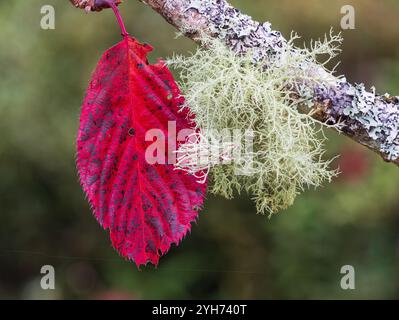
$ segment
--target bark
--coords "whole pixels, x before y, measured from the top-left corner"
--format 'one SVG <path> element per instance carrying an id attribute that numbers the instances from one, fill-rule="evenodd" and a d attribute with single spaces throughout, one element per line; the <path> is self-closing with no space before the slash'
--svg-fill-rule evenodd
<path id="1" fill-rule="evenodd" d="M 310 86 L 307 90 L 312 95 L 314 118 L 330 125 L 341 123 L 340 130 L 353 140 L 380 154 L 385 161 L 399 165 L 399 96 L 377 95 L 373 88 L 368 92 L 362 84 L 353 85 L 347 82 L 345 78 L 332 78 L 327 84 Z M 278 31 L 272 30 L 270 23 L 261 23 L 242 13 L 224 0 L 138 0 L 148 5 L 160 14 L 171 24 L 195 41 L 199 42 L 198 34 L 203 33 L 221 40 L 232 50 L 238 54 L 242 54 L 251 50 L 254 56 L 254 60 L 258 62 L 267 57 L 278 58 L 281 51 L 282 44 L 287 41 Z M 326 72 L 321 65 L 311 65 L 308 72 L 322 75 Z"/>

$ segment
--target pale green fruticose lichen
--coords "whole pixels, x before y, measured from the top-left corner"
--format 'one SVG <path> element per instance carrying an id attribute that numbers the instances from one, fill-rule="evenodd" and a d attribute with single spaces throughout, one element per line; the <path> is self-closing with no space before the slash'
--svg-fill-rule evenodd
<path id="1" fill-rule="evenodd" d="M 311 105 L 312 94 L 305 89 L 310 84 L 324 83 L 331 77 L 328 71 L 322 76 L 309 75 L 309 66 L 316 62 L 317 56 L 326 55 L 328 59 L 335 55 L 337 50 L 335 44 L 340 41 L 339 35 L 334 37 L 316 42 L 308 49 L 294 49 L 292 40 L 286 43 L 281 56 L 277 59 L 255 64 L 250 51 L 244 55 L 238 55 L 229 50 L 222 42 L 204 37 L 205 48 L 199 48 L 190 56 L 175 56 L 166 63 L 180 70 L 181 88 L 186 100 L 186 106 L 195 117 L 199 132 L 181 146 L 178 152 L 177 168 L 198 176 L 202 180 L 206 177 L 210 168 L 210 192 L 232 198 L 235 192 L 246 191 L 253 196 L 259 213 L 274 213 L 291 205 L 298 194 L 307 187 L 319 187 L 325 180 L 330 181 L 338 172 L 329 169 L 330 160 L 323 159 L 325 137 L 319 134 L 323 127 L 308 113 L 298 112 L 298 105 Z M 216 135 L 215 131 L 220 133 L 227 129 L 244 131 L 249 130 L 253 132 L 253 148 L 242 157 L 233 152 L 235 148 L 242 148 L 237 144 L 225 142 L 226 134 Z M 221 164 L 212 157 L 198 157 L 198 155 L 211 154 L 216 151 L 220 152 Z"/>

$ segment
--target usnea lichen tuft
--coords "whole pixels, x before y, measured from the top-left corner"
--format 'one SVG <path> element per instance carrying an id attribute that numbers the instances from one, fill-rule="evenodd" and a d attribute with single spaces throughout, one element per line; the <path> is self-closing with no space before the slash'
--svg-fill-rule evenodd
<path id="1" fill-rule="evenodd" d="M 178 151 L 178 161 L 176 168 L 195 174 L 200 173 L 201 180 L 210 169 L 211 177 L 210 192 L 230 198 L 237 192 L 246 191 L 252 195 L 259 213 L 274 213 L 291 206 L 297 195 L 307 187 L 319 187 L 323 181 L 330 181 L 338 172 L 329 169 L 330 160 L 324 160 L 322 126 L 308 113 L 299 112 L 297 107 L 312 104 L 313 95 L 306 88 L 327 83 L 335 78 L 326 70 L 324 74 L 310 72 L 318 57 L 326 55 L 327 60 L 336 55 L 341 38 L 337 36 L 313 43 L 309 49 L 294 49 L 293 41 L 297 38 L 293 36 L 291 40 L 283 44 L 278 59 L 270 58 L 259 63 L 255 63 L 253 54 L 249 51 L 242 55 L 232 52 L 221 41 L 204 37 L 203 42 L 207 49 L 199 48 L 190 56 L 175 56 L 167 61 L 169 65 L 180 70 L 181 88 L 186 99 L 185 105 L 195 117 L 200 135 L 187 141 Z M 253 142 L 251 151 L 243 156 L 224 157 L 224 161 L 218 163 L 211 160 L 196 162 L 199 154 L 210 154 L 224 145 L 229 149 L 223 153 L 242 147 L 234 144 L 223 144 L 227 134 L 216 134 L 227 130 L 252 131 Z"/>

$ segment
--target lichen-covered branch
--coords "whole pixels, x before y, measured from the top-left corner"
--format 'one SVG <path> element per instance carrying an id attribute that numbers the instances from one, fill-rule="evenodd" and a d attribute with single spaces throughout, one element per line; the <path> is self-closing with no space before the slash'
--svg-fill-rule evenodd
<path id="1" fill-rule="evenodd" d="M 381 95 L 376 94 L 373 87 L 370 92 L 366 90 L 363 84 L 353 85 L 347 82 L 345 78 L 330 78 L 325 83 L 316 85 L 312 83 L 305 91 L 312 96 L 312 102 L 313 116 L 323 122 L 330 124 L 341 123 L 342 132 L 357 142 L 380 154 L 384 160 L 399 165 L 399 96 Z M 195 41 L 199 40 L 198 34 L 205 34 L 223 41 L 230 49 L 239 54 L 251 51 L 255 62 L 261 61 L 265 58 L 282 59 L 283 44 L 287 41 L 280 32 L 272 30 L 270 23 L 260 23 L 231 6 L 226 0 L 139 0 L 153 8 L 169 22 Z M 323 67 L 318 65 L 311 65 L 307 67 L 310 74 L 316 74 L 319 78 L 326 73 Z"/>

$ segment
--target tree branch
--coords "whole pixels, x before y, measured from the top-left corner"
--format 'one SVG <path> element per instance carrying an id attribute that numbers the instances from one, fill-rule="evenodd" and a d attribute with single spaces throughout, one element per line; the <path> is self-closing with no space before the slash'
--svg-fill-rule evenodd
<path id="1" fill-rule="evenodd" d="M 327 75 L 323 67 L 319 65 L 312 65 L 307 68 L 310 74 L 329 77 L 327 84 L 312 85 L 305 89 L 311 94 L 313 103 L 312 107 L 314 117 L 318 120 L 331 125 L 341 123 L 340 130 L 353 140 L 380 154 L 385 161 L 399 165 L 399 96 L 381 95 L 375 95 L 374 89 L 370 92 L 365 89 L 363 84 L 353 85 L 347 82 L 345 78 L 337 78 Z M 160 14 L 171 24 L 195 41 L 199 41 L 198 34 L 204 33 L 212 37 L 222 40 L 230 49 L 239 54 L 242 54 L 252 50 L 255 62 L 267 57 L 279 58 L 282 46 L 287 40 L 277 31 L 272 30 L 270 23 L 259 23 L 230 5 L 226 0 L 138 0 L 148 5 Z"/>
<path id="2" fill-rule="evenodd" d="M 111 7 L 109 3 L 113 1 L 115 5 L 119 5 L 122 1 L 123 0 L 69 0 L 74 6 L 78 8 L 85 9 L 86 12 L 95 11 L 100 11 L 103 9 L 109 8 Z"/>

